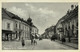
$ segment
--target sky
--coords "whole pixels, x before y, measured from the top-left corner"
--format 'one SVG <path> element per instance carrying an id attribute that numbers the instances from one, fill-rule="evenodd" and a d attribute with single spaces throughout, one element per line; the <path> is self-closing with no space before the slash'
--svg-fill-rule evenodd
<path id="1" fill-rule="evenodd" d="M 30 2 L 32 3 L 28 2 L 27 3 L 25 2 L 20 3 L 22 2 L 11 2 L 7 3 L 2 3 L 2 7 L 5 8 L 7 8 L 5 9 L 17 15 L 21 18 L 25 19 L 26 21 L 29 17 L 30 14 L 30 18 L 31 18 L 33 23 L 39 30 L 39 34 L 41 34 L 45 32 L 45 29 L 53 25 L 53 26 L 56 25 L 56 24 L 60 18 L 61 18 L 66 14 L 69 9 L 71 10 L 71 5 L 79 5 L 76 3 L 61 3 L 57 2 L 59 3 L 49 2 L 51 3 L 47 2 L 41 2 L 43 3 L 39 2 Z"/>

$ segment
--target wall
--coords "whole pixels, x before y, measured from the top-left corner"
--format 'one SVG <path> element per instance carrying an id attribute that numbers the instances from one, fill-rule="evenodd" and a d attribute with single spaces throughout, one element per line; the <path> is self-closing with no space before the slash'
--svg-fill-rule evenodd
<path id="1" fill-rule="evenodd" d="M 13 21 L 9 19 L 2 19 L 2 29 L 5 30 L 9 30 L 13 31 L 14 29 L 14 27 L 12 26 L 14 26 L 13 23 L 15 21 Z M 10 23 L 10 29 L 7 29 L 7 23 Z"/>

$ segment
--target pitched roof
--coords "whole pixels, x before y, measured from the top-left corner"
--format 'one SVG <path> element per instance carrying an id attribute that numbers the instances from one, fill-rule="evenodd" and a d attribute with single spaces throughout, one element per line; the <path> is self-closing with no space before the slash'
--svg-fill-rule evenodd
<path id="1" fill-rule="evenodd" d="M 69 12 L 71 13 L 67 14 L 66 15 L 64 21 L 67 20 L 74 18 L 76 16 L 78 16 L 78 6 L 73 10 Z"/>
<path id="2" fill-rule="evenodd" d="M 22 18 L 21 18 L 18 16 L 10 12 L 3 8 L 2 9 L 2 13 L 5 13 L 8 17 L 5 18 L 10 18 L 19 20 L 24 22 L 28 24 L 27 21 Z M 4 16 L 6 15 L 1 15 Z M 2 16 L 2 18 L 3 18 L 3 17 Z"/>
<path id="3" fill-rule="evenodd" d="M 64 15 L 61 19 L 59 19 L 56 25 L 59 23 L 69 19 L 73 18 L 73 16 L 78 16 L 78 6 L 76 6 L 74 10 L 70 11 L 69 14 Z"/>
<path id="4" fill-rule="evenodd" d="M 14 16 L 13 13 L 10 12 L 3 8 L 2 9 L 2 13 L 5 13 L 6 14 L 11 18 Z"/>

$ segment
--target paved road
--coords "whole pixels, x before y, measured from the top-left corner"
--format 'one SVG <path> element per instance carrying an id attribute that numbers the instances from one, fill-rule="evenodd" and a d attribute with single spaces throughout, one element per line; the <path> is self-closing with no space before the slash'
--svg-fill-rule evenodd
<path id="1" fill-rule="evenodd" d="M 74 48 L 66 46 L 66 45 L 61 44 L 57 42 L 46 39 L 44 39 L 40 41 L 38 40 L 37 42 L 39 43 L 36 45 L 30 45 L 30 41 L 28 40 L 27 39 L 26 44 L 23 48 L 21 45 L 21 42 L 3 42 L 3 44 L 2 48 L 5 49 L 19 49 L 32 50 L 74 50 Z"/>
<path id="2" fill-rule="evenodd" d="M 33 49 L 37 50 L 35 49 L 40 50 L 73 50 L 74 48 L 66 46 L 66 45 L 61 44 L 54 41 L 49 40 L 45 39 L 43 40 L 38 42 L 38 46 L 37 44 Z"/>

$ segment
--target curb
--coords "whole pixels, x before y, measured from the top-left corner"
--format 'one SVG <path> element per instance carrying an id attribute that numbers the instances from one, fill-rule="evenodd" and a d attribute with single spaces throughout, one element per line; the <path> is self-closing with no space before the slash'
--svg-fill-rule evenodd
<path id="1" fill-rule="evenodd" d="M 78 47 L 74 47 L 66 44 L 64 42 L 63 44 L 65 45 L 73 48 L 78 49 Z"/>
<path id="2" fill-rule="evenodd" d="M 66 44 L 64 42 L 63 45 L 65 45 L 73 48 L 78 49 L 78 47 L 74 47 Z M 62 44 L 61 41 L 60 42 L 56 41 L 54 41 L 59 43 Z"/>

